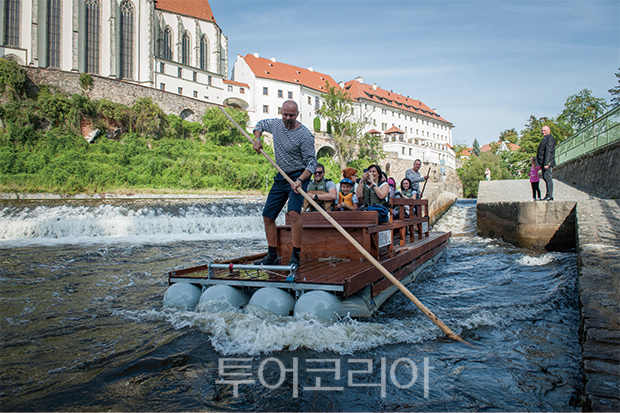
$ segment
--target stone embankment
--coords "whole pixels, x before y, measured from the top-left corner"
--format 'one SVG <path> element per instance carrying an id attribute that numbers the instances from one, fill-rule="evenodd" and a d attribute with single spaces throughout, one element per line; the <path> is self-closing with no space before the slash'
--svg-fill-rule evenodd
<path id="1" fill-rule="evenodd" d="M 578 254 L 578 276 L 580 308 L 580 340 L 582 351 L 584 390 L 582 407 L 584 411 L 620 411 L 620 201 L 597 198 L 554 179 L 555 201 L 529 201 L 531 194 L 529 181 L 484 181 L 480 183 L 477 209 L 479 234 L 503 239 L 516 245 L 535 248 L 562 249 L 575 246 Z"/>
<path id="2" fill-rule="evenodd" d="M 460 180 L 456 174 L 449 174 L 445 176 L 438 174 L 431 176 L 424 191 L 423 198 L 429 200 L 429 219 L 431 227 L 455 202 L 458 198 L 462 198 L 463 194 L 463 189 Z M 424 184 L 420 182 L 420 190 Z"/>
<path id="3" fill-rule="evenodd" d="M 579 284 L 581 315 L 580 336 L 583 352 L 584 385 L 584 410 L 593 411 L 620 411 L 620 236 L 620 200 L 593 199 L 578 202 L 576 211 Z"/>

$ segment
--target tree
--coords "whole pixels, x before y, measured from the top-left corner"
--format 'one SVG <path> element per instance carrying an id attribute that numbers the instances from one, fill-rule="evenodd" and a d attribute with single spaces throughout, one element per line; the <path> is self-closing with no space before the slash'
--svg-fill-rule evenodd
<path id="1" fill-rule="evenodd" d="M 615 87 L 608 90 L 612 97 L 610 101 L 612 106 L 616 106 L 620 105 L 620 72 L 619 72 L 614 75 L 617 77 L 619 85 L 615 86 Z"/>
<path id="2" fill-rule="evenodd" d="M 480 154 L 480 146 L 477 140 L 478 139 L 474 139 L 473 144 L 472 152 L 475 156 L 479 156 Z"/>
<path id="3" fill-rule="evenodd" d="M 224 146 L 231 146 L 238 143 L 244 143 L 248 142 L 247 138 L 235 127 L 231 123 L 218 107 L 210 107 L 205 113 L 203 117 L 203 122 L 206 129 L 206 137 L 217 145 Z M 245 128 L 249 118 L 247 112 L 230 108 L 226 108 L 227 113 L 232 117 L 239 126 Z"/>
<path id="4" fill-rule="evenodd" d="M 513 179 L 510 172 L 506 168 L 501 165 L 502 159 L 497 155 L 490 152 L 483 152 L 479 156 L 469 157 L 468 161 L 457 171 L 463 185 L 463 193 L 465 198 L 476 198 L 478 194 L 479 181 L 484 180 L 484 173 L 487 166 L 491 171 L 491 176 L 493 180 L 502 180 Z"/>
<path id="5" fill-rule="evenodd" d="M 334 140 L 334 144 L 341 169 L 347 168 L 347 162 L 350 161 L 358 150 L 363 128 L 369 123 L 368 118 L 356 113 L 354 103 L 347 91 L 335 86 L 330 86 L 326 80 L 326 87 L 327 93 L 322 95 L 325 103 L 320 109 L 316 110 L 317 115 L 321 116 L 331 122 L 332 132 L 332 136 Z"/>
<path id="6" fill-rule="evenodd" d="M 468 148 L 467 147 L 465 144 L 457 143 L 453 145 L 453 148 L 454 152 L 457 157 L 462 155 L 463 151 Z"/>
<path id="7" fill-rule="evenodd" d="M 385 153 L 382 148 L 381 136 L 377 135 L 374 135 L 366 133 L 360 140 L 358 144 L 359 149 L 358 154 L 359 159 L 363 159 L 368 161 L 368 163 L 375 163 L 381 160 L 385 157 Z"/>
<path id="8" fill-rule="evenodd" d="M 543 137 L 541 130 L 544 125 L 549 126 L 557 144 L 561 142 L 568 137 L 572 135 L 572 127 L 566 122 L 562 120 L 544 117 L 538 118 L 532 115 L 521 132 L 521 138 L 519 143 L 521 148 L 521 151 L 531 155 L 535 155 L 539 144 Z"/>
<path id="9" fill-rule="evenodd" d="M 573 130 L 575 131 L 579 130 L 592 122 L 606 111 L 608 106 L 604 98 L 597 98 L 593 96 L 591 91 L 587 89 L 584 89 L 578 93 L 567 98 L 564 106 L 565 108 L 558 118 L 565 121 L 572 126 Z"/>
<path id="10" fill-rule="evenodd" d="M 517 129 L 512 128 L 510 129 L 505 130 L 500 134 L 499 139 L 499 141 L 503 141 L 510 142 L 515 144 L 519 141 L 519 136 L 516 130 Z"/>

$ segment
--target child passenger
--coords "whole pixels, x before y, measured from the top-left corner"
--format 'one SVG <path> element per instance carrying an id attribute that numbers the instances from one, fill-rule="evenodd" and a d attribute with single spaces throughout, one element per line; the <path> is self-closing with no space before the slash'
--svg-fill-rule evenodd
<path id="1" fill-rule="evenodd" d="M 533 197 L 531 201 L 541 200 L 541 192 L 539 186 L 540 179 L 539 174 L 541 167 L 536 165 L 536 157 L 532 156 L 531 159 L 531 169 L 529 173 L 532 190 Z"/>
<path id="2" fill-rule="evenodd" d="M 347 178 L 345 178 L 340 181 L 340 190 L 338 194 L 338 203 L 334 206 L 334 210 L 341 211 L 358 211 L 359 201 L 355 193 L 351 191 L 354 185 L 353 181 Z"/>

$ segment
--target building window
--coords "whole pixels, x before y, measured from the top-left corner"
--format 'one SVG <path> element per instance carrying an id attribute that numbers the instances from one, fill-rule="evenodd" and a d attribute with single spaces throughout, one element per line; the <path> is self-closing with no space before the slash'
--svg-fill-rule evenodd
<path id="1" fill-rule="evenodd" d="M 269 113 L 269 106 L 267 105 L 263 105 L 263 113 Z"/>
<path id="2" fill-rule="evenodd" d="M 382 130 L 382 131 L 386 131 L 387 129 L 387 123 L 383 123 L 381 124 Z"/>
<path id="3" fill-rule="evenodd" d="M 165 91 L 165 83 L 160 83 L 160 90 Z"/>
<path id="4" fill-rule="evenodd" d="M 183 94 L 183 89 L 182 87 L 178 87 L 178 94 L 182 94 L 181 95 Z"/>
<path id="5" fill-rule="evenodd" d="M 268 95 L 268 87 L 263 87 L 263 95 Z"/>
<path id="6" fill-rule="evenodd" d="M 283 98 L 283 92 L 282 90 L 278 90 L 277 93 L 277 97 L 279 98 Z"/>
<path id="7" fill-rule="evenodd" d="M 206 35 L 201 36 L 200 47 L 200 67 L 203 71 L 208 69 L 208 43 Z"/>
<path id="8" fill-rule="evenodd" d="M 60 68 L 61 33 L 62 29 L 61 24 L 61 0 L 48 0 L 47 19 L 47 67 Z"/>
<path id="9" fill-rule="evenodd" d="M 278 107 L 278 115 L 281 115 L 282 111 L 282 108 L 280 107 Z"/>
<path id="10" fill-rule="evenodd" d="M 311 105 L 312 103 L 312 101 L 310 96 L 308 96 L 308 104 Z"/>
<path id="11" fill-rule="evenodd" d="M 19 45 L 21 14 L 21 0 L 5 0 L 5 19 L 4 23 L 5 27 L 5 33 L 4 44 L 10 46 L 14 46 L 18 47 Z"/>
<path id="12" fill-rule="evenodd" d="M 245 92 L 245 88 L 241 87 L 240 86 L 240 91 L 239 89 L 240 94 L 244 94 Z"/>
<path id="13" fill-rule="evenodd" d="M 86 0 L 85 6 L 85 12 L 86 28 L 85 32 L 86 56 L 86 64 L 85 71 L 91 73 L 99 74 L 100 22 L 100 4 L 99 0 Z"/>
<path id="14" fill-rule="evenodd" d="M 413 155 L 412 154 L 412 150 L 413 149 L 409 148 L 409 156 Z"/>
<path id="15" fill-rule="evenodd" d="M 162 62 L 160 62 L 160 73 L 163 73 L 161 74 L 165 73 L 165 64 Z"/>
<path id="16" fill-rule="evenodd" d="M 193 71 L 193 81 L 196 82 L 197 80 L 197 72 L 195 71 Z"/>
<path id="17" fill-rule="evenodd" d="M 178 77 L 181 78 L 182 78 L 182 73 L 183 69 L 180 67 L 178 67 L 177 74 Z"/>
<path id="18" fill-rule="evenodd" d="M 172 60 L 173 55 L 172 52 L 172 31 L 170 27 L 166 27 L 164 30 L 163 37 L 162 58 L 168 60 Z"/>
<path id="19" fill-rule="evenodd" d="M 212 76 L 209 75 L 207 79 L 207 85 L 210 86 L 212 85 Z"/>
<path id="20" fill-rule="evenodd" d="M 288 91 L 288 99 L 293 99 L 293 93 L 292 91 Z"/>
<path id="21" fill-rule="evenodd" d="M 405 147 L 402 147 L 402 154 L 405 155 Z"/>
<path id="22" fill-rule="evenodd" d="M 198 97 L 198 91 L 193 91 L 193 97 L 196 98 Z"/>
<path id="23" fill-rule="evenodd" d="M 134 41 L 134 7 L 130 1 L 124 1 L 120 6 L 120 77 L 124 79 L 133 79 Z"/>
<path id="24" fill-rule="evenodd" d="M 227 89 L 229 92 L 233 92 L 233 87 L 232 85 L 228 85 Z"/>
<path id="25" fill-rule="evenodd" d="M 320 109 L 320 101 L 318 96 L 316 96 L 315 99 L 315 109 L 318 110 Z"/>
<path id="26" fill-rule="evenodd" d="M 189 65 L 190 63 L 190 37 L 187 31 L 183 33 L 182 40 L 182 58 L 181 63 L 185 65 Z"/>

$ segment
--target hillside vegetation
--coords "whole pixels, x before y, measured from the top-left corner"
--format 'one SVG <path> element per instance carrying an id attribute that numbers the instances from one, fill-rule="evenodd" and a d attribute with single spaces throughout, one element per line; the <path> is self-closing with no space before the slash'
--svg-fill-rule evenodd
<path id="1" fill-rule="evenodd" d="M 140 98 L 130 107 L 105 100 L 90 100 L 87 95 L 90 75 L 80 76 L 85 93 L 67 96 L 52 86 L 40 85 L 34 88 L 27 88 L 25 70 L 13 62 L 0 58 L 0 192 L 44 192 L 63 193 L 132 192 L 252 192 L 265 191 L 266 178 L 269 182 L 276 172 L 270 164 L 253 150 L 248 140 L 229 122 L 216 106 L 206 112 L 201 122 L 189 122 L 174 115 L 165 115 L 161 109 L 148 98 Z M 81 133 L 81 127 L 84 123 L 101 132 L 93 143 L 88 143 Z M 243 127 L 248 121 L 247 113 L 227 108 L 228 113 Z M 266 151 L 272 154 L 272 149 L 267 146 Z"/>

